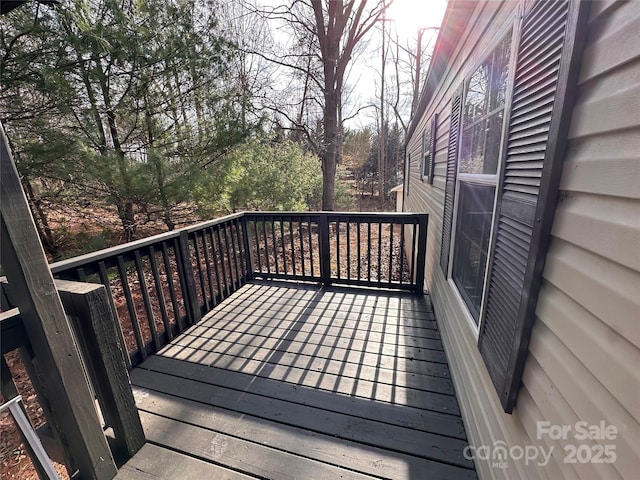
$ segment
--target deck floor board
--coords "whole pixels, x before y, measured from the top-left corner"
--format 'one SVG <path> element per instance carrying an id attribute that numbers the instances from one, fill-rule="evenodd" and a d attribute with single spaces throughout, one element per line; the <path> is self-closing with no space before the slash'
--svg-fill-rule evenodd
<path id="1" fill-rule="evenodd" d="M 243 287 L 170 344 L 131 372 L 131 379 L 148 443 L 127 465 L 130 472 L 133 464 L 138 478 L 196 478 L 156 475 L 147 456 L 161 448 L 197 472 L 212 468 L 209 478 L 305 478 L 476 479 L 473 463 L 463 457 L 466 437 L 429 299 L 396 292 L 310 286 L 279 282 L 254 282 Z"/>

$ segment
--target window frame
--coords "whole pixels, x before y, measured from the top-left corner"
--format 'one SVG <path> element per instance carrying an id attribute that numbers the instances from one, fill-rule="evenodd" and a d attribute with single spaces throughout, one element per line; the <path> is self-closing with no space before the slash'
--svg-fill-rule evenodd
<path id="1" fill-rule="evenodd" d="M 486 294 L 489 272 L 493 251 L 497 205 L 501 183 L 500 172 L 506 156 L 506 144 L 508 129 L 508 123 L 507 119 L 510 113 L 517 53 L 518 16 L 514 13 L 497 32 L 479 60 L 465 77 L 463 83 L 458 141 L 458 146 L 456 154 L 456 172 L 452 221 L 447 280 L 463 310 L 468 324 L 477 338 L 481 329 L 486 305 Z M 466 127 L 472 126 L 482 120 L 476 119 L 468 125 L 464 124 L 465 116 L 464 108 L 471 78 L 478 68 L 498 47 L 507 35 L 511 35 L 511 40 L 505 97 L 503 120 L 501 131 L 498 161 L 495 174 L 473 174 L 460 172 L 460 168 L 462 133 Z M 487 261 L 484 267 L 482 296 L 477 319 L 473 315 L 453 277 L 458 229 L 458 219 L 460 204 L 460 183 L 468 183 L 494 187 L 494 194 L 491 217 L 490 233 L 487 249 Z M 498 108 L 486 113 L 483 118 L 488 118 L 499 110 Z"/>
<path id="2" fill-rule="evenodd" d="M 430 175 L 431 151 L 431 133 L 430 122 L 428 122 L 423 131 L 422 138 L 422 145 L 421 166 L 420 170 L 421 178 L 422 182 L 427 181 Z"/>

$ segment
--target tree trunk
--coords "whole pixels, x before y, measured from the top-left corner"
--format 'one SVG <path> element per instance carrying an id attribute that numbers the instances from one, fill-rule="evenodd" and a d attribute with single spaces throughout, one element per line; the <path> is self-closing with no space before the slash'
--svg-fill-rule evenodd
<path id="1" fill-rule="evenodd" d="M 331 211 L 335 210 L 335 183 L 339 146 L 339 136 L 338 113 L 339 103 L 338 94 L 334 89 L 329 89 L 325 93 L 324 128 L 325 128 L 324 137 L 325 143 L 322 150 L 323 186 L 322 209 L 325 211 Z"/>

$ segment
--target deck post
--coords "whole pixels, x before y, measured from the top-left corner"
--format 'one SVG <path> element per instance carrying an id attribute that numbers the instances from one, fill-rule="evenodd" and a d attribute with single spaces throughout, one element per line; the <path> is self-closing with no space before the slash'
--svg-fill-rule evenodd
<path id="1" fill-rule="evenodd" d="M 0 261 L 9 282 L 9 292 L 18 307 L 37 362 L 38 374 L 46 393 L 46 402 L 50 405 L 54 420 L 52 427 L 57 430 L 62 440 L 70 476 L 78 470 L 84 479 L 111 479 L 116 475 L 117 469 L 101 427 L 77 348 L 50 270 L 14 163 L 3 128 L 0 124 L 0 234 L 1 238 Z"/>
<path id="2" fill-rule="evenodd" d="M 73 322 L 84 358 L 88 365 L 102 412 L 109 426 L 113 427 L 114 437 L 114 454 L 130 458 L 145 444 L 145 438 L 130 384 L 126 359 L 127 353 L 117 319 L 113 317 L 110 301 L 104 285 L 60 280 L 55 281 L 66 312 Z"/>
<path id="3" fill-rule="evenodd" d="M 244 245 L 245 252 L 246 270 L 244 273 L 246 280 L 250 280 L 253 279 L 254 270 L 253 265 L 252 253 L 253 249 L 253 243 L 251 238 L 249 235 L 248 221 L 246 216 L 244 213 L 241 218 L 242 229 Z"/>
<path id="4" fill-rule="evenodd" d="M 425 264 L 426 266 L 426 250 L 427 236 L 428 218 L 428 214 L 420 214 L 418 222 L 418 237 L 416 257 L 416 278 L 415 293 L 420 294 L 424 294 Z"/>
<path id="5" fill-rule="evenodd" d="M 190 316 L 193 325 L 201 320 L 201 313 L 198 300 L 195 282 L 195 274 L 191 257 L 188 235 L 187 231 L 181 231 L 178 240 L 179 250 L 179 254 L 176 259 L 179 263 L 178 268 L 182 268 L 185 280 L 184 293 L 186 306 L 190 311 Z"/>
<path id="6" fill-rule="evenodd" d="M 320 267 L 321 280 L 322 284 L 326 286 L 331 284 L 330 246 L 329 241 L 329 227 L 328 214 L 322 211 L 319 215 L 318 225 L 319 231 L 319 239 L 318 243 L 319 245 Z"/>

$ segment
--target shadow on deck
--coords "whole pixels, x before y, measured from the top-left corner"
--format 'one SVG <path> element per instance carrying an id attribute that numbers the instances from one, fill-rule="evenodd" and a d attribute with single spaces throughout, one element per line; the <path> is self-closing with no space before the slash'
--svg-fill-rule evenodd
<path id="1" fill-rule="evenodd" d="M 409 294 L 275 282 L 256 282 L 246 285 L 207 315 L 204 319 L 132 371 L 131 382 L 148 443 L 120 470 L 117 479 L 178 478 L 325 478 L 458 479 L 475 478 L 473 463 L 462 456 L 467 442 L 439 333 L 428 298 Z"/>

